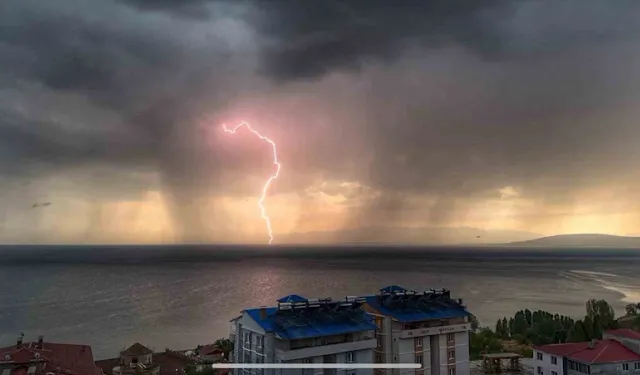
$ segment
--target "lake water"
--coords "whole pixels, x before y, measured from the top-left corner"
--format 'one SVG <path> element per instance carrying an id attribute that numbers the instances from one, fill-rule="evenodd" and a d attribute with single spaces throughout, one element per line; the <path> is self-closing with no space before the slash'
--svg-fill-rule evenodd
<path id="1" fill-rule="evenodd" d="M 121 247 L 0 247 L 0 345 L 11 345 L 22 331 L 30 341 L 42 333 L 48 341 L 85 343 L 92 345 L 96 359 L 116 356 L 119 350 L 137 341 L 157 350 L 191 348 L 229 334 L 229 323 L 243 308 L 274 304 L 277 298 L 290 294 L 299 294 L 310 298 L 327 296 L 342 298 L 347 295 L 373 294 L 382 287 L 393 284 L 419 290 L 444 287 L 450 289 L 454 297 L 463 299 L 469 310 L 477 316 L 481 324 L 493 326 L 497 319 L 525 308 L 545 310 L 577 317 L 584 315 L 584 302 L 591 298 L 605 298 L 622 314 L 625 303 L 640 301 L 640 279 L 636 276 L 640 265 L 640 251 L 592 250 L 585 251 L 500 249 L 351 247 L 337 248 L 257 248 L 198 246 Z"/>

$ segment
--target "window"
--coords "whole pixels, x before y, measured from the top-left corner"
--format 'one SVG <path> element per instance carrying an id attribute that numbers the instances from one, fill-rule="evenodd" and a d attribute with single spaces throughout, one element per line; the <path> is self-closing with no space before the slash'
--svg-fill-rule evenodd
<path id="1" fill-rule="evenodd" d="M 256 343 L 258 348 L 260 348 L 264 346 L 264 336 L 258 335 L 260 336 L 256 336 Z"/>
<path id="2" fill-rule="evenodd" d="M 622 366 L 623 371 L 628 371 L 629 369 L 629 364 L 627 363 L 623 363 Z"/>
<path id="3" fill-rule="evenodd" d="M 376 363 L 382 363 L 382 355 L 378 354 L 376 354 L 375 359 Z"/>
<path id="4" fill-rule="evenodd" d="M 543 360 L 543 354 L 539 352 L 537 352 L 536 355 L 536 359 L 539 360 Z"/>
<path id="5" fill-rule="evenodd" d="M 541 366 L 540 368 L 538 365 L 536 373 L 539 374 L 543 374 L 543 370 Z"/>
<path id="6" fill-rule="evenodd" d="M 303 363 L 307 364 L 310 363 L 311 363 L 311 359 L 309 358 L 305 358 L 303 361 Z"/>
<path id="7" fill-rule="evenodd" d="M 422 364 L 423 362 L 423 356 L 421 355 L 416 355 L 415 359 L 415 363 Z"/>
<path id="8" fill-rule="evenodd" d="M 356 375 L 356 372 L 354 371 L 350 372 L 348 372 L 347 375 Z"/>
<path id="9" fill-rule="evenodd" d="M 559 374 L 555 371 L 551 371 L 551 375 L 557 375 Z"/>
<path id="10" fill-rule="evenodd" d="M 551 363 L 555 365 L 557 365 L 557 357 L 553 356 L 551 356 Z"/>
<path id="11" fill-rule="evenodd" d="M 449 360 L 455 360 L 455 351 L 449 351 Z"/>
<path id="12" fill-rule="evenodd" d="M 422 346 L 423 344 L 423 338 L 421 337 L 416 337 L 415 339 L 414 337 L 415 346 Z"/>
<path id="13" fill-rule="evenodd" d="M 381 336 L 378 336 L 377 339 L 377 345 L 378 347 L 382 347 L 383 345 L 383 340 Z"/>
<path id="14" fill-rule="evenodd" d="M 448 333 L 447 336 L 447 342 L 450 343 L 454 342 L 455 340 L 455 334 L 451 333 Z"/>
<path id="15" fill-rule="evenodd" d="M 244 335 L 244 341 L 245 343 L 250 345 L 251 343 L 251 336 L 249 332 L 245 332 Z"/>
<path id="16" fill-rule="evenodd" d="M 350 363 L 354 362 L 354 356 L 355 358 L 354 352 L 347 352 L 346 355 L 346 359 L 348 363 Z"/>
<path id="17" fill-rule="evenodd" d="M 449 368 L 448 374 L 451 375 L 456 375 L 456 371 L 455 367 L 451 367 L 453 368 Z"/>
<path id="18" fill-rule="evenodd" d="M 635 371 L 636 370 L 640 370 L 640 362 L 636 362 L 634 366 Z"/>

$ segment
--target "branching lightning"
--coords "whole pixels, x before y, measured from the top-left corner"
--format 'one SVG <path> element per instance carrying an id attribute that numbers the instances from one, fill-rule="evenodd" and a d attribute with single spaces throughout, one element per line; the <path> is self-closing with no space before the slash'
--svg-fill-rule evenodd
<path id="1" fill-rule="evenodd" d="M 277 148 L 275 142 L 267 137 L 262 135 L 258 132 L 247 122 L 242 122 L 233 128 L 229 128 L 225 125 L 223 125 L 223 129 L 226 133 L 235 134 L 238 129 L 244 126 L 255 135 L 264 141 L 268 142 L 272 146 L 273 163 L 276 167 L 275 171 L 266 182 L 262 190 L 262 193 L 258 203 L 260 210 L 262 219 L 265 221 L 269 237 L 269 245 L 273 242 L 274 238 L 270 219 L 267 213 L 264 203 L 270 187 L 273 182 L 278 178 L 281 167 L 277 154 Z"/>

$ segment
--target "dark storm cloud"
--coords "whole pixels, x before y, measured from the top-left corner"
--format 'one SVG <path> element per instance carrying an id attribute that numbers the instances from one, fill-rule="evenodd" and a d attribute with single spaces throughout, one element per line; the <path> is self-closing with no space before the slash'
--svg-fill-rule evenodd
<path id="1" fill-rule="evenodd" d="M 225 85 L 224 72 L 233 72 L 233 67 L 228 68 L 229 48 L 222 39 L 206 30 L 194 34 L 192 24 L 159 17 L 146 17 L 129 9 L 104 2 L 92 8 L 80 2 L 54 6 L 32 1 L 4 3 L 0 15 L 0 81 L 5 82 L 3 96 L 8 99 L 0 109 L 0 141 L 5 157 L 1 165 L 4 175 L 38 174 L 42 176 L 64 173 L 66 169 L 89 168 L 100 166 L 157 170 L 161 173 L 163 186 L 168 198 L 175 200 L 176 221 L 198 230 L 190 218 L 198 216 L 190 209 L 194 196 L 199 196 L 208 179 L 215 179 L 215 153 L 204 154 L 206 146 L 197 125 L 204 108 L 211 110 L 225 103 L 225 98 L 210 90 L 211 85 Z M 64 101 L 59 98 L 84 98 L 62 109 L 51 106 L 52 113 L 38 115 L 39 107 L 49 100 Z M 75 119 L 78 124 L 60 123 L 52 117 L 55 112 Z M 141 181 L 140 189 L 149 188 L 149 181 Z M 114 188 L 117 182 L 105 185 L 105 189 Z M 110 121 L 105 123 L 106 113 L 111 115 Z"/>
<path id="2" fill-rule="evenodd" d="M 361 132 L 371 140 L 374 153 L 367 180 L 384 192 L 353 218 L 358 223 L 379 216 L 392 220 L 408 208 L 397 195 L 398 191 L 433 194 L 436 200 L 425 216 L 430 223 L 447 223 L 459 210 L 456 197 L 468 197 L 508 185 L 521 186 L 524 193 L 552 204 L 572 202 L 572 195 L 581 189 L 611 183 L 629 172 L 638 156 L 630 139 L 640 135 L 629 112 L 639 92 L 637 43 L 640 29 L 640 3 L 633 1 L 606 3 L 595 1 L 539 2 L 407 2 L 402 5 L 385 1 L 355 2 L 328 1 L 311 3 L 281 2 L 264 10 L 266 22 L 257 25 L 275 41 L 265 50 L 263 71 L 278 81 L 314 79 L 341 70 L 364 74 L 362 79 L 371 81 L 369 92 L 363 94 L 370 104 L 362 109 L 370 114 L 369 124 Z M 413 64 L 393 65 L 399 60 L 405 60 L 411 50 L 416 51 Z M 381 63 L 387 67 L 366 75 L 366 67 Z"/>
<path id="3" fill-rule="evenodd" d="M 392 220 L 406 210 L 404 193 L 431 193 L 435 203 L 425 217 L 433 223 L 447 222 L 446 212 L 458 210 L 456 198 L 482 194 L 510 184 L 527 194 L 568 198 L 577 187 L 612 180 L 629 168 L 628 159 L 637 156 L 632 140 L 639 134 L 628 109 L 640 92 L 637 50 L 640 3 L 636 1 L 601 2 L 588 0 L 555 2 L 517 1 L 206 1 L 122 0 L 110 2 L 71 2 L 63 6 L 40 1 L 3 2 L 0 6 L 0 89 L 0 149 L 2 174 L 8 176 L 104 165 L 123 168 L 150 168 L 160 172 L 164 191 L 172 200 L 176 221 L 196 233 L 202 230 L 198 196 L 224 189 L 219 182 L 223 169 L 242 166 L 246 159 L 221 160 L 222 151 L 211 147 L 198 123 L 203 115 L 224 110 L 241 97 L 237 94 L 252 90 L 254 68 L 273 83 L 256 91 L 273 98 L 281 92 L 312 92 L 300 107 L 325 103 L 329 126 L 321 132 L 304 123 L 292 131 L 303 147 L 290 140 L 289 147 L 300 155 L 286 154 L 293 171 L 320 171 L 328 178 L 358 179 L 381 191 L 354 221 L 382 215 Z M 338 104 L 326 78 L 344 73 L 345 82 L 367 83 Z M 229 20 L 253 28 L 256 54 L 246 44 L 239 47 L 229 40 L 242 39 L 241 30 L 216 27 Z M 76 120 L 53 120 L 51 112 L 67 113 Z M 366 118 L 360 125 L 348 124 L 355 112 Z M 274 109 L 285 108 L 274 99 Z M 342 168 L 346 159 L 355 166 Z"/>

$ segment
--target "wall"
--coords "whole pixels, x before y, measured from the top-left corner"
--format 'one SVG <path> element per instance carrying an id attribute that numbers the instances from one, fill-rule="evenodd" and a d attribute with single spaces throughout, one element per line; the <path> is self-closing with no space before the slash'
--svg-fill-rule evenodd
<path id="1" fill-rule="evenodd" d="M 564 375 L 563 364 L 563 357 L 556 356 L 546 353 L 534 350 L 533 357 L 533 369 L 534 375 L 538 375 L 537 368 L 541 367 L 544 375 L 556 375 L 552 373 L 555 372 L 559 375 Z M 556 364 L 552 364 L 552 357 L 556 357 Z M 538 360 L 538 353 L 542 354 L 542 360 Z"/>
<path id="2" fill-rule="evenodd" d="M 591 365 L 591 369 L 590 374 L 593 375 L 636 375 L 640 374 L 640 370 L 635 370 L 634 362 L 627 362 L 629 367 L 629 371 L 623 371 L 623 363 L 615 363 L 605 364 Z M 574 370 L 568 370 L 568 375 L 586 375 Z"/>

